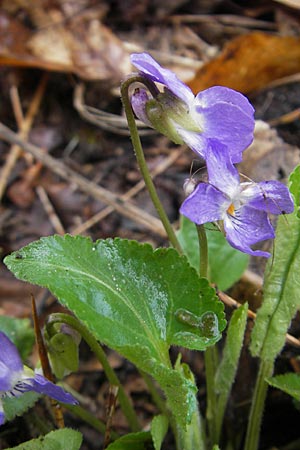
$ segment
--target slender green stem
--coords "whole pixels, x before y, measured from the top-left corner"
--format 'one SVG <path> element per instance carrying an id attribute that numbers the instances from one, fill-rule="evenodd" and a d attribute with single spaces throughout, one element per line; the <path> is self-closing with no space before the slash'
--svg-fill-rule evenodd
<path id="1" fill-rule="evenodd" d="M 265 361 L 261 360 L 260 365 L 259 372 L 257 378 L 252 401 L 245 443 L 244 450 L 257 450 L 259 442 L 259 437 L 262 419 L 264 409 L 264 405 L 268 389 L 268 385 L 265 379 L 273 375 L 274 362 L 270 361 Z"/>
<path id="2" fill-rule="evenodd" d="M 218 354 L 215 345 L 207 348 L 204 354 L 206 377 L 207 401 L 207 405 L 206 416 L 211 444 L 212 445 L 217 443 L 216 438 L 216 434 L 217 426 L 216 422 L 217 402 L 217 398 L 215 388 L 215 375 L 218 365 Z M 199 260 L 200 258 L 199 272 L 200 276 L 207 278 L 208 274 L 208 247 L 207 238 L 204 225 L 196 225 L 197 229 L 199 244 Z"/>
<path id="3" fill-rule="evenodd" d="M 159 393 L 153 381 L 152 377 L 145 372 L 141 370 L 139 371 L 145 382 L 148 388 L 154 402 L 162 414 L 169 418 L 170 414 L 165 401 Z"/>
<path id="4" fill-rule="evenodd" d="M 216 418 L 215 423 L 216 421 L 215 441 L 217 443 L 219 443 L 221 435 L 222 428 L 225 410 L 227 405 L 229 396 L 229 392 L 222 392 L 219 397 L 216 406 Z"/>
<path id="5" fill-rule="evenodd" d="M 199 253 L 200 260 L 199 273 L 201 277 L 207 278 L 208 272 L 208 249 L 207 238 L 205 230 L 204 225 L 196 225 L 197 229 L 199 245 Z"/>
<path id="6" fill-rule="evenodd" d="M 130 399 L 127 395 L 114 371 L 109 364 L 105 353 L 99 343 L 84 325 L 74 317 L 70 315 L 61 313 L 55 313 L 50 316 L 49 325 L 56 323 L 65 323 L 76 330 L 88 344 L 91 349 L 95 354 L 100 362 L 108 379 L 110 384 L 118 386 L 118 398 L 123 412 L 127 419 L 130 426 L 133 431 L 139 431 L 141 428 L 136 414 Z"/>
<path id="7" fill-rule="evenodd" d="M 132 76 L 121 84 L 121 96 L 125 111 L 133 145 L 137 161 L 146 186 L 150 196 L 166 232 L 171 245 L 181 254 L 182 250 L 173 228 L 167 216 L 163 206 L 159 198 L 147 165 L 142 147 L 135 120 L 130 101 L 129 94 L 129 87 L 134 83 L 139 82 L 144 84 L 152 93 L 157 95 L 157 91 L 155 85 L 141 76 Z"/>
<path id="8" fill-rule="evenodd" d="M 206 418 L 208 426 L 209 436 L 211 445 L 217 444 L 216 438 L 217 432 L 216 416 L 217 406 L 217 397 L 215 389 L 215 375 L 218 365 L 218 358 L 217 349 L 215 345 L 207 348 L 204 355 L 205 367 L 206 388 L 207 392 L 207 401 Z"/>
<path id="9" fill-rule="evenodd" d="M 68 410 L 73 414 L 81 418 L 84 422 L 89 424 L 92 427 L 101 433 L 104 434 L 106 430 L 106 424 L 96 418 L 94 414 L 89 413 L 86 409 L 78 405 L 63 404 L 63 407 Z M 112 440 L 116 440 L 119 436 L 116 432 L 112 431 L 111 432 L 111 436 Z"/>

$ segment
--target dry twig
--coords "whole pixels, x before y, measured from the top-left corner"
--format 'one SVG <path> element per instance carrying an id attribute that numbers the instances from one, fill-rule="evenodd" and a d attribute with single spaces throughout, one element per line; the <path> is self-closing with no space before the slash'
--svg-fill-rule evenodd
<path id="1" fill-rule="evenodd" d="M 48 215 L 50 221 L 56 233 L 60 234 L 61 235 L 65 234 L 65 231 L 63 226 L 59 218 L 56 213 L 52 204 L 50 201 L 46 191 L 45 190 L 42 186 L 37 186 L 36 191 L 38 195 L 43 207 L 45 211 Z"/>
<path id="2" fill-rule="evenodd" d="M 18 98 L 16 102 L 16 90 L 13 91 L 13 101 L 16 119 L 19 127 L 19 135 L 21 140 L 23 141 L 27 139 L 30 130 L 34 119 L 37 113 L 44 93 L 48 78 L 48 75 L 45 73 L 42 77 L 30 105 L 26 115 L 22 121 L 23 114 L 22 114 L 19 100 Z M 0 178 L 0 200 L 2 199 L 7 183 L 7 181 L 12 170 L 21 153 L 21 147 L 17 144 L 12 144 L 8 157 L 4 166 L 3 167 Z"/>
<path id="3" fill-rule="evenodd" d="M 4 141 L 17 145 L 30 153 L 45 166 L 65 180 L 78 186 L 81 190 L 115 209 L 118 212 L 124 216 L 141 225 L 162 237 L 166 237 L 165 231 L 159 219 L 156 218 L 142 209 L 123 199 L 119 196 L 100 186 L 90 181 L 67 166 L 62 162 L 57 160 L 46 153 L 40 148 L 24 141 L 19 135 L 8 128 L 4 124 L 0 123 L 0 135 Z"/>
<path id="4" fill-rule="evenodd" d="M 107 206 L 92 217 L 87 221 L 85 223 L 81 224 L 72 230 L 72 234 L 80 234 L 84 232 L 106 217 L 114 211 L 114 208 L 110 206 Z M 157 167 L 153 170 L 151 174 L 152 178 L 153 178 L 163 172 L 172 164 L 173 164 L 182 153 L 185 147 L 181 147 L 178 149 L 172 151 L 170 155 L 157 165 Z M 121 197 L 124 201 L 128 200 L 132 198 L 144 188 L 145 184 L 143 180 L 140 180 L 137 184 L 130 189 Z"/>
<path id="5" fill-rule="evenodd" d="M 235 309 L 239 308 L 242 305 L 234 299 L 223 292 L 219 291 L 218 294 L 219 299 L 228 306 Z M 291 335 L 287 333 L 286 336 L 286 343 L 287 343 L 293 346 L 300 348 L 300 340 Z M 252 310 L 248 310 L 248 317 L 252 319 L 256 319 L 256 314 Z"/>

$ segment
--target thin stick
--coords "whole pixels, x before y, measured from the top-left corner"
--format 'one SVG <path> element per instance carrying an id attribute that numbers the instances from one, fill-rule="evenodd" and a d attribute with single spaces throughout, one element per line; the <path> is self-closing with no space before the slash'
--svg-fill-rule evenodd
<path id="1" fill-rule="evenodd" d="M 113 207 L 118 212 L 124 216 L 129 218 L 133 221 L 142 225 L 153 232 L 162 237 L 166 237 L 166 233 L 159 219 L 156 218 L 142 209 L 129 202 L 125 202 L 121 197 L 98 185 L 78 174 L 60 161 L 57 160 L 46 153 L 41 148 L 26 142 L 20 138 L 20 136 L 1 123 L 0 124 L 0 136 L 7 142 L 18 145 L 30 153 L 45 166 L 65 180 L 78 186 L 81 190 L 104 203 Z"/>
<path id="2" fill-rule="evenodd" d="M 78 226 L 72 230 L 72 234 L 80 234 L 84 232 L 102 220 L 114 211 L 114 207 L 108 206 L 103 209 L 96 214 L 84 223 Z M 182 153 L 185 147 L 180 148 L 172 151 L 169 156 L 160 163 L 154 169 L 151 173 L 152 178 L 153 178 L 166 170 L 169 166 L 175 162 Z M 145 184 L 143 179 L 125 193 L 121 198 L 124 200 L 128 200 L 132 198 L 144 188 Z"/>
<path id="3" fill-rule="evenodd" d="M 15 118 L 19 129 L 21 129 L 23 121 L 24 121 L 24 116 L 18 91 L 17 86 L 13 85 L 10 90 L 10 96 L 13 109 Z"/>
<path id="4" fill-rule="evenodd" d="M 110 443 L 111 437 L 111 432 L 112 422 L 115 410 L 117 400 L 117 396 L 119 388 L 118 386 L 114 385 L 110 385 L 109 388 L 109 392 L 107 410 L 107 417 L 105 433 L 104 440 L 103 448 L 105 449 L 108 445 Z"/>
<path id="5" fill-rule="evenodd" d="M 30 130 L 34 119 L 39 109 L 40 104 L 44 93 L 48 78 L 48 75 L 45 73 L 42 77 L 31 102 L 28 110 L 24 119 L 19 126 L 19 136 L 22 141 L 27 139 Z M 17 143 L 11 142 L 12 144 L 8 157 L 4 166 L 3 167 L 0 178 L 0 202 L 2 198 L 5 191 L 9 176 L 14 167 L 16 162 L 21 154 L 21 150 L 22 146 L 18 145 Z M 19 123 L 21 119 L 20 112 L 16 108 L 15 113 L 17 122 Z M 16 95 L 16 92 L 13 94 Z"/>
<path id="6" fill-rule="evenodd" d="M 223 292 L 220 291 L 217 293 L 220 300 L 228 306 L 229 306 L 236 309 L 240 307 L 241 305 L 240 303 Z M 286 336 L 286 343 L 294 346 L 300 348 L 300 340 L 291 335 L 287 333 Z M 256 318 L 256 314 L 252 310 L 248 310 L 248 316 L 251 320 Z"/>
<path id="7" fill-rule="evenodd" d="M 36 191 L 45 210 L 53 227 L 56 232 L 57 233 L 61 235 L 65 234 L 65 231 L 63 226 L 59 218 L 56 213 L 52 204 L 50 201 L 48 196 L 45 190 L 42 186 L 37 186 Z"/>

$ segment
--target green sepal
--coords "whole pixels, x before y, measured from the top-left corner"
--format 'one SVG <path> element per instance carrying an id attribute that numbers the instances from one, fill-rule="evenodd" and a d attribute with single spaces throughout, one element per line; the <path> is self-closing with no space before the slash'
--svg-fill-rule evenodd
<path id="1" fill-rule="evenodd" d="M 77 332 L 76 332 L 65 325 L 60 324 L 46 325 L 44 336 L 48 352 L 49 359 L 53 372 L 58 379 L 61 379 L 72 372 L 77 372 L 79 365 L 79 349 L 80 337 Z"/>

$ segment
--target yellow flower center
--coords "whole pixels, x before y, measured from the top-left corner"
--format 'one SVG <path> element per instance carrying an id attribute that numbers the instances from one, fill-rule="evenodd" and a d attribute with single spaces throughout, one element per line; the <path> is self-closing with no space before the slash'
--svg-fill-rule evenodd
<path id="1" fill-rule="evenodd" d="M 234 205 L 232 202 L 231 204 L 227 210 L 227 213 L 232 216 L 235 216 L 235 210 Z"/>

